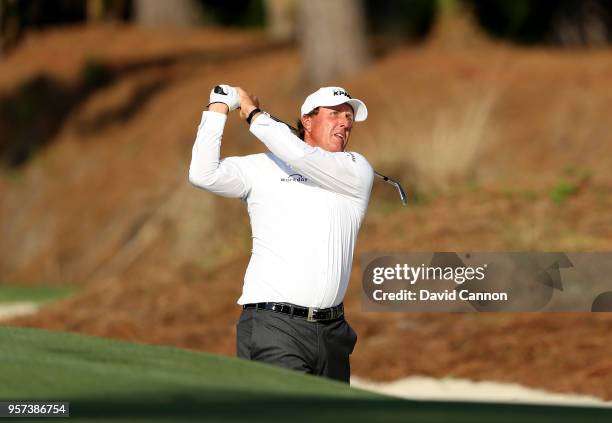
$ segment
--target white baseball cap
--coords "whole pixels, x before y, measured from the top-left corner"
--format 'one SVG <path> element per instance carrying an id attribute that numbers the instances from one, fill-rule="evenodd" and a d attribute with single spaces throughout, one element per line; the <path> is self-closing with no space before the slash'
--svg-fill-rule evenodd
<path id="1" fill-rule="evenodd" d="M 368 114 L 366 106 L 364 102 L 358 99 L 353 99 L 344 88 L 338 87 L 323 87 L 308 96 L 301 107 L 301 112 L 302 116 L 312 112 L 315 108 L 323 106 L 323 107 L 336 106 L 342 104 L 347 103 L 353 108 L 355 121 L 362 121 L 366 120 Z"/>

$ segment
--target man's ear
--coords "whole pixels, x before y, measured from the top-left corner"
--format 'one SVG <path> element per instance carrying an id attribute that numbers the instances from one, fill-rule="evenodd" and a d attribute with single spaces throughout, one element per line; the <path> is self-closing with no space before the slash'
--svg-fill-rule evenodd
<path id="1" fill-rule="evenodd" d="M 310 132 L 311 130 L 312 117 L 306 115 L 301 117 L 301 121 L 304 128 L 305 132 Z"/>

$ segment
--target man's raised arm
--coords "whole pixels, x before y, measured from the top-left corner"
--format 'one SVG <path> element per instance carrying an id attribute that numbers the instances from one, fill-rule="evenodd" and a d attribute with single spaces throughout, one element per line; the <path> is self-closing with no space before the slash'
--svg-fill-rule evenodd
<path id="1" fill-rule="evenodd" d="M 359 154 L 350 152 L 330 152 L 318 147 L 312 147 L 293 134 L 287 126 L 270 118 L 266 114 L 258 112 L 258 100 L 237 86 L 240 95 L 241 109 L 240 113 L 243 118 L 250 116 L 250 131 L 275 155 L 297 171 L 310 178 L 323 188 L 361 200 L 368 200 L 373 181 L 373 169 L 367 160 Z"/>
<path id="2" fill-rule="evenodd" d="M 237 159 L 231 157 L 220 161 L 220 149 L 223 132 L 228 112 L 237 108 L 239 104 L 236 90 L 226 85 L 221 85 L 221 94 L 216 86 L 211 93 L 208 111 L 203 111 L 202 118 L 192 150 L 192 158 L 189 169 L 189 182 L 195 186 L 225 197 L 245 198 L 250 190 L 248 182 L 237 163 Z"/>
<path id="3" fill-rule="evenodd" d="M 373 169 L 366 159 L 360 154 L 352 152 L 330 152 L 318 147 L 313 147 L 305 143 L 291 132 L 287 126 L 263 115 L 251 124 L 251 132 L 267 146 L 269 150 L 296 170 L 311 178 L 324 188 L 336 192 L 360 199 L 368 198 L 373 180 Z"/>

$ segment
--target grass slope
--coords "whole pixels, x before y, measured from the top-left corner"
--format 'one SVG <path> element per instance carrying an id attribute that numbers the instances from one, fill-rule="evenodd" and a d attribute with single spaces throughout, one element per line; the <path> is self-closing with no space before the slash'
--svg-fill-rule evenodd
<path id="1" fill-rule="evenodd" d="M 487 404 L 406 401 L 377 395 L 350 388 L 344 384 L 251 362 L 186 350 L 116 341 L 73 334 L 7 327 L 0 327 L 0 400 L 66 400 L 71 402 L 71 421 L 230 421 L 268 421 L 272 420 L 311 421 L 374 421 L 463 422 L 485 421 L 506 422 L 531 422 L 610 421 L 610 411 L 597 409 Z"/>
<path id="2" fill-rule="evenodd" d="M 33 302 L 40 303 L 63 298 L 75 293 L 75 289 L 71 287 L 53 286 L 32 286 L 24 285 L 0 284 L 0 304 L 4 303 L 25 302 Z"/>

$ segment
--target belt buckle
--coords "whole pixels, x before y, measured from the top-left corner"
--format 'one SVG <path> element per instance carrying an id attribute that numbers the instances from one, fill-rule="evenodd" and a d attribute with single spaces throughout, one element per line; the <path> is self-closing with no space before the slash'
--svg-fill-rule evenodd
<path id="1" fill-rule="evenodd" d="M 308 310 L 307 321 L 312 322 L 316 322 L 316 319 L 314 319 L 314 315 L 315 309 L 312 307 L 308 307 Z"/>

